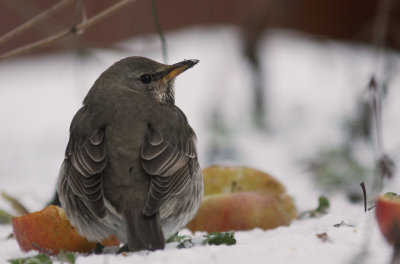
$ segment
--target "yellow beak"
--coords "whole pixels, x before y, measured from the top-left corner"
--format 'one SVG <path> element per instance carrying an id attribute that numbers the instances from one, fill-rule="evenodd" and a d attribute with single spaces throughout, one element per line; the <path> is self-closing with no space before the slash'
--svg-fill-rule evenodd
<path id="1" fill-rule="evenodd" d="M 163 77 L 162 78 L 163 81 L 169 81 L 173 79 L 180 74 L 190 68 L 197 64 L 199 61 L 200 60 L 192 59 L 190 60 L 185 60 L 183 61 L 169 66 L 169 68 L 166 72 L 166 75 Z"/>

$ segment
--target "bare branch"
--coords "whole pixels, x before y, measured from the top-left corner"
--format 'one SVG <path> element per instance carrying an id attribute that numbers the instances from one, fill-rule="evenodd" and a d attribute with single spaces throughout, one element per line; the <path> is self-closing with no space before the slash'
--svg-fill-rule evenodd
<path id="1" fill-rule="evenodd" d="M 2 36 L 0 38 L 0 45 L 3 44 L 16 36 L 33 27 L 37 24 L 45 20 L 53 15 L 57 12 L 71 3 L 76 0 L 63 0 L 54 5 L 45 11 L 12 30 L 6 33 Z"/>
<path id="2" fill-rule="evenodd" d="M 73 19 L 72 27 L 76 27 L 80 22 L 82 23 L 81 17 L 83 8 L 82 5 L 82 0 L 77 0 L 77 1 L 74 14 Z"/>
<path id="3" fill-rule="evenodd" d="M 31 43 L 19 48 L 17 48 L 2 54 L 0 57 L 0 61 L 5 59 L 8 58 L 28 52 L 34 50 L 38 48 L 44 47 L 73 33 L 70 29 L 68 29 L 51 36 L 35 42 Z"/>
<path id="4" fill-rule="evenodd" d="M 138 1 L 136 0 L 119 0 L 121 1 L 117 3 L 99 13 L 93 17 L 82 23 L 76 26 L 76 30 L 81 31 L 79 30 L 84 30 L 94 25 L 107 17 L 120 9 L 125 6 L 133 2 Z"/>
<path id="5" fill-rule="evenodd" d="M 362 187 L 364 202 L 364 212 L 367 212 L 367 195 L 364 181 L 360 183 L 361 189 Z"/>
<path id="6" fill-rule="evenodd" d="M 107 17 L 120 9 L 125 6 L 138 0 L 121 0 L 121 1 L 113 5 L 106 9 L 89 19 L 71 28 L 64 30 L 49 37 L 40 40 L 12 50 L 7 52 L 0 55 L 0 61 L 10 57 L 18 55 L 40 48 L 48 45 L 63 38 L 72 34 L 77 34 L 77 33 L 89 28 Z"/>

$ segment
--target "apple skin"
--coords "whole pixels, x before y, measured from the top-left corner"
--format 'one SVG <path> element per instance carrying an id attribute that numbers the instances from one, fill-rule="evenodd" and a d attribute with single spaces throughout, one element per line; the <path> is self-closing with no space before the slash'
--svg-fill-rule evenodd
<path id="1" fill-rule="evenodd" d="M 232 192 L 232 185 L 235 181 L 234 192 L 249 191 L 253 191 L 262 194 L 271 194 L 275 196 L 278 196 L 285 192 L 285 187 L 274 178 L 268 174 L 252 168 L 246 167 L 218 166 L 211 166 L 202 171 L 204 179 L 204 195 L 206 196 L 211 194 L 230 193 Z"/>
<path id="2" fill-rule="evenodd" d="M 187 228 L 193 232 L 197 231 L 216 232 L 220 232 L 238 230 L 250 230 L 255 228 L 270 229 L 275 228 L 281 225 L 289 225 L 292 217 L 274 196 L 270 195 L 264 195 L 254 192 L 236 192 L 228 194 L 219 194 L 209 195 L 204 198 L 195 218 L 187 224 Z"/>
<path id="3" fill-rule="evenodd" d="M 264 172 L 252 168 L 241 166 L 236 167 L 232 166 L 212 166 L 203 170 L 202 172 L 204 179 L 204 196 L 216 194 L 228 194 L 234 192 L 245 192 L 249 191 L 258 193 L 258 194 L 275 197 L 281 204 L 293 219 L 297 217 L 297 210 L 291 197 L 286 194 L 285 187 L 280 182 L 270 175 Z"/>
<path id="4" fill-rule="evenodd" d="M 36 250 L 51 254 L 58 254 L 60 250 L 84 253 L 92 251 L 96 247 L 96 242 L 90 242 L 85 238 L 78 234 L 74 227 L 71 226 L 62 209 L 56 206 L 47 206 L 43 210 L 18 217 L 13 217 L 12 222 L 13 230 L 17 241 L 20 247 L 23 251 Z M 113 236 L 101 242 L 105 246 L 119 246 L 120 242 Z"/>
<path id="5" fill-rule="evenodd" d="M 394 244 L 398 240 L 400 236 L 400 200 L 398 199 L 388 197 L 384 196 L 379 196 L 376 203 L 376 216 L 380 230 L 383 235 L 390 244 Z"/>
<path id="6" fill-rule="evenodd" d="M 268 174 L 258 170 L 246 167 L 213 166 L 203 170 L 204 184 L 204 197 L 196 216 L 188 223 L 187 228 L 193 232 L 197 231 L 218 232 L 238 230 L 248 230 L 256 228 L 268 229 L 275 228 L 281 225 L 289 225 L 290 221 L 297 217 L 297 211 L 295 206 L 291 197 L 286 194 L 284 185 Z"/>

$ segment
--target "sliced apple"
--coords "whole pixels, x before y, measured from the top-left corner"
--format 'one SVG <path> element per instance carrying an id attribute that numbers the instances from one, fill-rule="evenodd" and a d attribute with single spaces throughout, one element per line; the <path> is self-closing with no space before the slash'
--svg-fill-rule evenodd
<path id="1" fill-rule="evenodd" d="M 97 243 L 88 241 L 87 239 L 78 234 L 74 227 L 72 227 L 65 215 L 64 210 L 56 206 L 47 206 L 43 210 L 18 217 L 13 217 L 12 222 L 13 230 L 17 241 L 21 249 L 25 251 L 34 250 L 42 251 L 47 253 L 58 254 L 61 249 L 64 251 L 79 252 L 83 253 L 92 251 L 95 247 Z M 106 246 L 117 246 L 121 243 L 113 236 L 101 243 Z"/>

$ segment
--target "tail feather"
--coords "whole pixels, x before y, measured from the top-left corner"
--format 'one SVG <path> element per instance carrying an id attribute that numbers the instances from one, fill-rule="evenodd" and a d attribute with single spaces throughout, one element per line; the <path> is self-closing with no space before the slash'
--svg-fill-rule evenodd
<path id="1" fill-rule="evenodd" d="M 139 210 L 126 209 L 124 212 L 124 217 L 126 222 L 127 230 L 128 242 L 128 246 L 131 251 L 148 250 L 152 250 L 163 249 L 165 246 L 165 239 L 161 227 L 161 222 L 159 217 L 159 213 L 154 214 L 151 216 L 146 216 Z"/>

